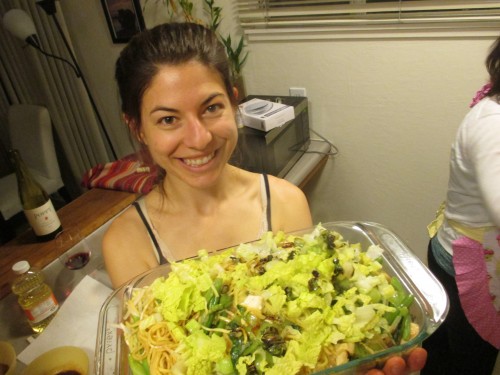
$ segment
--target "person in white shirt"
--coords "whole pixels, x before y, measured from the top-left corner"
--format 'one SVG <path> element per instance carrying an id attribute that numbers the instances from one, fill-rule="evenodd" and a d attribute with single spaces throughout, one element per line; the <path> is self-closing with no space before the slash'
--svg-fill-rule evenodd
<path id="1" fill-rule="evenodd" d="M 490 79 L 471 104 L 472 108 L 462 121 L 451 149 L 448 186 L 446 200 L 433 224 L 429 227 L 431 236 L 428 252 L 429 267 L 446 289 L 450 300 L 450 309 L 444 324 L 422 345 L 429 353 L 428 362 L 423 371 L 422 375 L 445 374 L 463 374 L 490 375 L 493 371 L 500 344 L 500 246 L 497 241 L 500 225 L 500 38 L 498 38 L 485 61 Z"/>

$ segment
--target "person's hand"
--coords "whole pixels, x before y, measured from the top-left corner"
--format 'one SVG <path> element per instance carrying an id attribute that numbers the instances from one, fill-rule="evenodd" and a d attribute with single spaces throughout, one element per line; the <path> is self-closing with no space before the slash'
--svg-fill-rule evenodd
<path id="1" fill-rule="evenodd" d="M 410 353 L 405 361 L 402 357 L 398 356 L 392 357 L 387 360 L 382 370 L 378 369 L 372 369 L 368 371 L 365 375 L 403 375 L 422 370 L 425 365 L 427 358 L 427 351 L 422 348 L 414 348 Z"/>

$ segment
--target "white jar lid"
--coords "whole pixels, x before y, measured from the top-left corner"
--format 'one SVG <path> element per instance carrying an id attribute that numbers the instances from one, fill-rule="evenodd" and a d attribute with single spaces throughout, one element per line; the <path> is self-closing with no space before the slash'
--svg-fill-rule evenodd
<path id="1" fill-rule="evenodd" d="M 20 261 L 16 263 L 12 266 L 12 270 L 17 274 L 22 274 L 26 272 L 30 269 L 30 265 L 29 262 L 24 260 L 25 261 Z"/>

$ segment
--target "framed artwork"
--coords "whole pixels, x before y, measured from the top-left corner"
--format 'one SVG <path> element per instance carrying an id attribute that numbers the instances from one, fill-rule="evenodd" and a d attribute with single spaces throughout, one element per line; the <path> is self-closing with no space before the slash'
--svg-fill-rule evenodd
<path id="1" fill-rule="evenodd" d="M 145 29 L 145 25 L 141 10 L 140 1 L 138 0 L 101 0 L 104 11 L 113 42 L 114 43 L 125 43 L 129 41 L 132 36 Z"/>

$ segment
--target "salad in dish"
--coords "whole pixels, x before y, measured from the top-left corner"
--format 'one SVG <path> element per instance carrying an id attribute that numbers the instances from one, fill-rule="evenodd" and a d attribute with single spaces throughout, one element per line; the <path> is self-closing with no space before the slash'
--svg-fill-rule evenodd
<path id="1" fill-rule="evenodd" d="M 134 288 L 127 297 L 121 327 L 129 350 L 128 361 L 133 375 L 180 374 L 268 374 L 308 374 L 345 363 L 403 343 L 417 335 L 419 328 L 412 320 L 409 310 L 414 298 L 404 290 L 399 280 L 385 273 L 382 266 L 382 249 L 375 244 L 363 250 L 360 244 L 349 243 L 338 232 L 327 230 L 319 223 L 311 233 L 299 235 L 267 232 L 260 240 L 208 255 L 207 251 L 199 251 L 199 257 L 173 263 L 167 276 L 156 278 L 149 286 Z"/>

